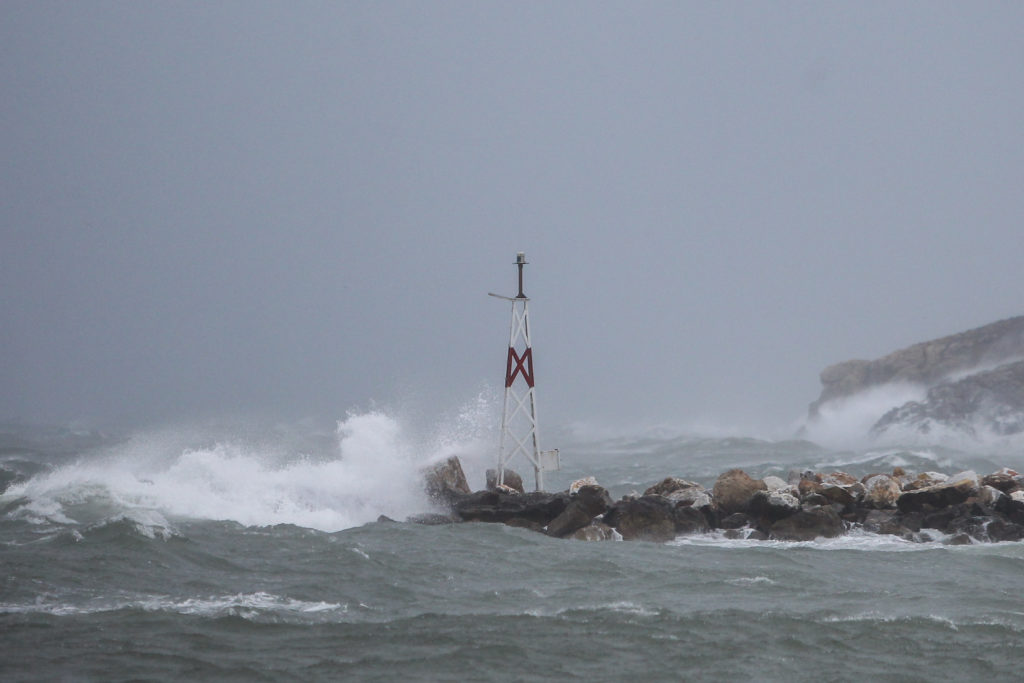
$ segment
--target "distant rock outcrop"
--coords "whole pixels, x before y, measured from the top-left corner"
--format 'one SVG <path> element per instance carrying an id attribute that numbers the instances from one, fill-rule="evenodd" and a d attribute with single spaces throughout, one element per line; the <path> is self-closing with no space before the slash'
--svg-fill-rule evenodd
<path id="1" fill-rule="evenodd" d="M 1018 316 L 942 338 L 913 345 L 875 360 L 852 360 L 827 367 L 821 372 L 822 393 L 809 407 L 809 419 L 813 425 L 827 405 L 840 405 L 844 401 L 873 390 L 895 385 L 919 387 L 926 398 L 882 407 L 871 431 L 877 435 L 899 427 L 925 434 L 939 425 L 972 435 L 981 428 L 999 436 L 1024 432 L 1024 316 Z"/>
<path id="2" fill-rule="evenodd" d="M 873 432 L 882 433 L 896 426 L 909 426 L 922 433 L 928 433 L 936 423 L 972 434 L 979 425 L 998 435 L 1010 435 L 1024 432 L 1024 361 L 1017 361 L 973 374 L 959 380 L 940 383 L 930 388 L 924 401 L 910 401 L 885 413 L 874 425 Z"/>

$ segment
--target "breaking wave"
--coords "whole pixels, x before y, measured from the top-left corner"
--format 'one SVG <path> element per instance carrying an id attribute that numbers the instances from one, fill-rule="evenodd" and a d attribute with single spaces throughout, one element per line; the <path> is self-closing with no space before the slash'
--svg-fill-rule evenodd
<path id="1" fill-rule="evenodd" d="M 353 413 L 337 423 L 333 448 L 295 450 L 279 440 L 218 435 L 211 444 L 209 435 L 194 429 L 137 434 L 121 444 L 11 484 L 0 496 L 0 508 L 10 520 L 22 520 L 42 530 L 71 524 L 88 532 L 112 523 L 126 523 L 150 538 L 174 536 L 173 518 L 233 521 L 246 526 L 289 524 L 331 532 L 360 525 L 384 515 L 401 518 L 430 508 L 422 487 L 421 467 L 455 452 L 474 469 L 492 450 L 488 428 L 493 416 L 489 401 L 480 397 L 427 435 L 412 434 L 400 419 L 381 410 Z"/>

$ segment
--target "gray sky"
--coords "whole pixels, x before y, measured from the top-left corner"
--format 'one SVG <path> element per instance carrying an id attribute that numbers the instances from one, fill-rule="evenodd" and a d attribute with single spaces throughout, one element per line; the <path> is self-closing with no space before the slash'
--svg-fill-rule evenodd
<path id="1" fill-rule="evenodd" d="M 311 3 L 79 3 L 6 0 L 0 7 L 0 418 L 142 422 L 227 413 L 339 416 L 370 401 L 416 401 L 443 410 L 502 380 L 509 311 L 485 292 L 515 293 L 514 253 L 526 251 L 540 401 L 549 421 L 591 420 L 788 421 L 817 396 L 820 368 L 847 358 L 877 356 L 908 344 L 1021 313 L 1024 190 L 1024 3 L 725 3 L 465 2 Z"/>

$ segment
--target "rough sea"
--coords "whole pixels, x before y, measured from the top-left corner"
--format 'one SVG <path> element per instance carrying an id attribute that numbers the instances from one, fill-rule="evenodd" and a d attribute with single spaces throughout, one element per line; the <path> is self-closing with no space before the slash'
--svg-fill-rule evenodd
<path id="1" fill-rule="evenodd" d="M 680 537 L 671 543 L 562 541 L 520 528 L 474 523 L 434 526 L 375 521 L 381 514 L 398 520 L 430 508 L 420 489 L 417 467 L 451 453 L 459 454 L 475 489 L 494 458 L 492 433 L 460 427 L 413 435 L 402 420 L 379 410 L 351 415 L 326 429 L 305 423 L 259 427 L 217 424 L 105 434 L 82 430 L 9 425 L 0 430 L 0 663 L 1 681 L 235 680 L 240 681 L 518 681 L 563 680 L 864 681 L 1023 680 L 1024 671 L 1024 543 L 946 545 L 940 535 L 922 544 L 862 532 L 804 543 L 727 540 L 719 534 Z M 559 442 L 563 470 L 548 475 L 548 490 L 562 490 L 573 480 L 591 474 L 617 498 L 673 474 L 710 486 L 721 471 L 739 466 L 755 477 L 807 469 L 865 474 L 900 466 L 910 470 L 993 472 L 1001 466 L 1024 467 L 1024 451 L 997 453 L 940 446 L 829 448 L 810 441 L 680 435 L 602 437 L 564 430 Z"/>

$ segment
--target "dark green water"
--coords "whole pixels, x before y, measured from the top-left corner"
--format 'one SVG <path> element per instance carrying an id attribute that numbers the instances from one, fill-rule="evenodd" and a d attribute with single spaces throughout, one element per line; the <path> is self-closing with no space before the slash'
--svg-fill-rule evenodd
<path id="1" fill-rule="evenodd" d="M 103 449 L 72 458 L 37 452 L 8 453 L 2 465 L 14 480 L 0 497 L 0 681 L 72 680 L 629 680 L 1019 680 L 1024 632 L 1024 543 L 954 546 L 855 533 L 843 538 L 804 544 L 732 541 L 717 536 L 683 537 L 670 544 L 561 541 L 520 529 L 480 524 L 437 526 L 363 522 L 339 529 L 272 521 L 300 518 L 337 521 L 377 513 L 356 490 L 328 477 L 352 475 L 364 489 L 373 479 L 323 459 L 303 459 L 272 467 L 250 455 L 209 448 L 161 461 L 150 456 L 143 474 Z M 639 445 L 626 457 L 618 444 L 563 455 L 564 473 L 594 474 L 618 495 L 671 474 L 698 478 L 736 464 L 756 473 L 843 460 L 848 471 L 893 464 L 983 468 L 992 459 L 937 450 L 832 453 L 803 442 L 772 444 L 750 440 L 687 440 Z M 233 504 L 239 514 L 218 516 Z M 236 498 L 230 481 L 246 493 Z"/>

